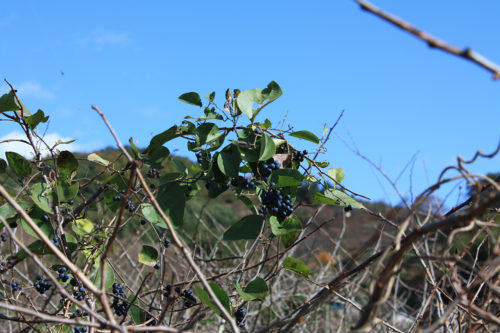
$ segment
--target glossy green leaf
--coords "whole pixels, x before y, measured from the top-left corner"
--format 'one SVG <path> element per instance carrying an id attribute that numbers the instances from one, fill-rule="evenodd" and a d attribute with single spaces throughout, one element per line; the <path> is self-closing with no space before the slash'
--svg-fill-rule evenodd
<path id="1" fill-rule="evenodd" d="M 262 109 L 264 107 L 282 95 L 282 90 L 276 82 L 273 81 L 268 84 L 267 88 L 263 89 L 254 89 L 241 92 L 238 96 L 237 101 L 237 106 L 249 119 L 253 121 L 258 114 Z M 258 105 L 256 109 L 253 108 L 254 102 Z"/>
<path id="2" fill-rule="evenodd" d="M 297 186 L 304 180 L 304 177 L 298 170 L 286 168 L 282 169 L 274 170 L 270 176 L 269 181 L 277 184 L 276 187 L 280 187 Z"/>
<path id="3" fill-rule="evenodd" d="M 222 135 L 222 134 L 219 129 L 215 124 L 211 123 L 204 123 L 202 124 L 196 128 L 196 133 L 199 139 L 199 144 L 202 145 L 211 142 L 215 140 Z"/>
<path id="4" fill-rule="evenodd" d="M 312 272 L 302 261 L 297 259 L 293 257 L 287 257 L 284 262 L 283 267 L 284 268 L 288 270 L 290 270 L 306 278 L 308 278 L 311 273 L 312 275 Z"/>
<path id="5" fill-rule="evenodd" d="M 239 195 L 238 198 L 241 201 L 251 210 L 254 215 L 258 215 L 258 211 L 256 207 L 252 201 L 251 200 L 251 199 L 244 195 Z"/>
<path id="6" fill-rule="evenodd" d="M 225 175 L 229 177 L 237 177 L 239 172 L 239 166 L 241 162 L 241 155 L 237 147 L 231 144 L 225 149 L 220 152 L 217 157 L 217 164 L 221 172 Z"/>
<path id="7" fill-rule="evenodd" d="M 270 216 L 269 221 L 272 232 L 275 236 L 280 236 L 285 235 L 291 233 L 295 234 L 297 231 L 302 230 L 302 225 L 298 217 L 294 215 L 290 215 L 290 216 L 286 218 L 283 222 L 279 222 L 275 216 Z"/>
<path id="8" fill-rule="evenodd" d="M 178 99 L 186 103 L 199 106 L 202 107 L 202 104 L 201 99 L 198 93 L 194 92 L 189 92 L 181 95 Z"/>
<path id="9" fill-rule="evenodd" d="M 69 201 L 76 198 L 79 188 L 79 183 L 77 182 L 71 184 L 67 181 L 63 179 L 59 178 L 57 184 L 57 189 L 60 201 Z"/>
<path id="10" fill-rule="evenodd" d="M 240 284 L 235 280 L 233 282 L 237 291 L 243 300 L 248 301 L 259 300 L 263 300 L 269 293 L 269 289 L 265 280 L 261 278 L 257 277 L 256 279 L 250 282 L 244 290 L 242 288 Z"/>
<path id="11" fill-rule="evenodd" d="M 210 282 L 210 286 L 212 290 L 215 294 L 220 302 L 229 313 L 231 313 L 230 301 L 227 294 L 220 286 L 213 282 Z M 207 291 L 199 286 L 195 286 L 196 293 L 202 302 L 209 307 L 215 312 L 219 315 L 221 315 L 220 311 L 217 307 L 212 301 Z"/>
<path id="12" fill-rule="evenodd" d="M 215 91 L 209 94 L 206 94 L 205 97 L 209 102 L 213 102 L 216 94 Z"/>
<path id="13" fill-rule="evenodd" d="M 107 261 L 105 264 L 105 290 L 110 291 L 112 288 L 113 284 L 115 281 L 115 275 L 113 270 L 111 266 Z M 101 282 L 102 278 L 101 269 L 100 264 L 98 269 L 94 280 L 94 284 L 99 288 L 101 287 Z"/>
<path id="14" fill-rule="evenodd" d="M 92 221 L 88 219 L 84 218 L 80 219 L 76 219 L 74 223 L 74 226 L 73 231 L 81 236 L 87 235 L 92 233 L 94 229 L 94 225 Z"/>
<path id="15" fill-rule="evenodd" d="M 5 173 L 7 167 L 7 163 L 4 159 L 0 158 L 0 173 Z"/>
<path id="16" fill-rule="evenodd" d="M 306 131 L 297 131 L 289 134 L 290 136 L 305 140 L 318 144 L 320 141 L 318 137 L 314 134 L 312 132 Z"/>
<path id="17" fill-rule="evenodd" d="M 37 206 L 46 212 L 52 213 L 52 188 L 48 186 L 42 182 L 32 184 L 31 189 L 31 197 Z"/>
<path id="18" fill-rule="evenodd" d="M 276 147 L 274 142 L 273 141 L 267 134 L 263 134 L 260 143 L 260 148 L 259 159 L 260 161 L 264 161 L 270 159 L 276 152 Z"/>
<path id="19" fill-rule="evenodd" d="M 139 206 L 141 207 L 141 211 L 145 218 L 152 223 L 157 226 L 162 228 L 167 229 L 167 227 L 166 223 L 156 211 L 156 210 L 152 204 L 148 203 L 143 203 Z"/>
<path id="20" fill-rule="evenodd" d="M 262 227 L 263 220 L 264 220 L 263 216 L 257 215 L 249 215 L 244 217 L 234 224 L 225 232 L 223 236 L 223 240 L 255 240 L 259 234 Z"/>
<path id="21" fill-rule="evenodd" d="M 30 116 L 24 118 L 29 128 L 33 130 L 39 123 L 46 123 L 49 118 L 49 116 L 45 116 L 44 112 L 43 111 L 39 109 L 37 112 Z"/>
<path id="22" fill-rule="evenodd" d="M 178 183 L 171 183 L 160 187 L 157 195 L 157 199 L 161 207 L 164 211 L 171 219 L 175 226 L 178 227 L 182 226 L 184 218 L 184 211 L 186 200 L 184 190 Z"/>
<path id="23" fill-rule="evenodd" d="M 158 251 L 154 247 L 147 245 L 143 245 L 143 246 L 139 254 L 139 262 L 140 262 L 148 266 L 153 266 L 157 263 L 158 259 Z"/>
<path id="24" fill-rule="evenodd" d="M 0 216 L 4 218 L 6 220 L 13 217 L 17 215 L 17 212 L 10 204 L 6 203 L 1 206 L 0 207 Z M 29 209 L 31 206 L 31 204 L 21 201 L 18 200 L 17 203 L 25 210 Z"/>
<path id="25" fill-rule="evenodd" d="M 25 158 L 21 155 L 15 152 L 5 152 L 5 155 L 7 159 L 9 165 L 16 175 L 20 176 L 21 177 L 26 177 L 30 175 L 32 167 L 30 162 Z"/>
<path id="26" fill-rule="evenodd" d="M 345 207 L 349 205 L 356 209 L 366 209 L 362 204 L 351 197 L 345 193 L 339 190 L 335 189 L 326 189 L 323 193 L 319 192 L 315 192 L 313 204 L 326 204 Z"/>
<path id="27" fill-rule="evenodd" d="M 92 153 L 87 156 L 87 160 L 93 162 L 100 164 L 104 166 L 108 166 L 110 162 L 106 160 L 97 154 L 96 153 Z"/>
<path id="28" fill-rule="evenodd" d="M 147 159 L 146 164 L 150 165 L 151 167 L 159 169 L 162 167 L 162 163 L 170 156 L 170 152 L 169 149 L 163 146 L 159 146 Z"/>
<path id="29" fill-rule="evenodd" d="M 178 127 L 175 125 L 168 129 L 152 138 L 148 147 L 143 153 L 150 155 L 157 149 L 163 145 L 165 143 L 181 135 L 181 131 L 178 131 Z"/>
<path id="30" fill-rule="evenodd" d="M 36 206 L 34 206 L 32 210 L 29 212 L 29 216 L 48 238 L 52 239 L 55 235 L 55 232 L 52 226 L 50 219 L 45 219 L 44 216 L 49 217 L 47 213 Z M 35 238 L 39 239 L 39 236 L 35 232 L 24 219 L 20 219 L 21 226 L 25 232 Z"/>
<path id="31" fill-rule="evenodd" d="M 115 191 L 109 190 L 104 192 L 104 201 L 106 204 L 110 211 L 115 212 L 121 207 L 122 203 L 122 195 L 121 195 Z M 118 196 L 119 198 L 120 196 L 120 200 L 115 201 L 114 198 Z"/>
<path id="32" fill-rule="evenodd" d="M 78 165 L 79 165 L 78 161 L 74 155 L 70 152 L 65 150 L 66 151 L 61 151 L 57 158 L 57 167 L 60 172 L 67 174 L 69 174 L 78 169 Z"/>
<path id="33" fill-rule="evenodd" d="M 138 306 L 134 305 L 139 303 L 138 302 L 137 297 L 134 302 L 130 307 L 130 313 L 132 317 L 133 322 L 136 324 L 142 324 L 145 320 L 145 314 L 143 310 L 141 310 Z M 131 303 L 135 296 L 133 294 L 128 297 L 129 304 L 130 303 Z"/>
<path id="34" fill-rule="evenodd" d="M 18 104 L 13 91 L 11 90 L 10 92 L 5 94 L 0 97 L 0 112 L 11 111 L 16 111 L 20 109 L 19 104 Z"/>
<path id="35" fill-rule="evenodd" d="M 336 169 L 334 168 L 330 168 L 328 171 L 328 175 L 339 183 L 343 182 L 342 181 L 345 177 L 344 170 L 340 168 Z"/>

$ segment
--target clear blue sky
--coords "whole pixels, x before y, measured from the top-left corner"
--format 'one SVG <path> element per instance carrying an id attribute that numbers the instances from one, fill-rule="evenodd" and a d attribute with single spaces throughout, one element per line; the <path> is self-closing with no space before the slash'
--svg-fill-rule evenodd
<path id="1" fill-rule="evenodd" d="M 477 148 L 491 152 L 500 140 L 500 81 L 492 81 L 490 74 L 472 63 L 426 47 L 424 43 L 359 8 L 352 0 L 332 1 L 149 1 L 145 2 L 109 1 L 3 1 L 0 5 L 0 51 L 1 77 L 9 80 L 19 89 L 24 102 L 33 110 L 40 108 L 52 116 L 47 134 L 78 139 L 79 147 L 88 151 L 114 144 L 112 138 L 90 105 L 95 103 L 104 111 L 124 142 L 132 135 L 144 147 L 152 136 L 181 121 L 186 114 L 198 114 L 200 109 L 178 102 L 177 97 L 184 92 L 196 91 L 203 95 L 215 90 L 221 97 L 227 87 L 242 89 L 263 88 L 273 79 L 280 84 L 285 94 L 262 114 L 277 122 L 288 112 L 287 121 L 298 129 L 307 129 L 321 135 L 324 124 L 333 124 L 342 110 L 346 112 L 335 132 L 347 140 L 353 139 L 361 152 L 381 165 L 390 177 L 396 178 L 415 153 L 419 153 L 413 168 L 412 189 L 417 193 L 436 180 L 441 169 L 454 162 L 456 156 L 471 157 Z M 500 63 L 500 1 L 395 1 L 379 0 L 374 4 L 459 47 L 469 46 L 496 62 Z M 351 152 L 335 135 L 327 146 L 328 152 L 323 158 L 346 170 L 346 186 L 375 199 L 398 202 L 392 190 L 368 164 Z M 479 162 L 472 170 L 478 172 L 499 171 L 500 159 Z M 410 178 L 408 170 L 398 181 L 401 191 L 407 195 L 410 188 Z M 0 123 L 0 138 L 14 131 L 10 124 Z M 182 155 L 188 155 L 183 142 L 168 147 Z M 2 82 L 0 88 L 4 93 L 8 87 Z"/>

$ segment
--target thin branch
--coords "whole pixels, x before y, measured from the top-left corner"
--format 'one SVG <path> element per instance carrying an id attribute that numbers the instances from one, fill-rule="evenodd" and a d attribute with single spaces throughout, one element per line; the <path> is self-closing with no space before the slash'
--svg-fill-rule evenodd
<path id="1" fill-rule="evenodd" d="M 461 49 L 460 48 L 449 44 L 413 26 L 409 23 L 391 14 L 383 11 L 367 1 L 361 0 L 354 0 L 360 5 L 362 9 L 371 13 L 385 20 L 403 30 L 408 32 L 427 43 L 429 47 L 439 49 L 443 51 L 465 59 L 477 64 L 493 74 L 493 79 L 496 80 L 500 78 L 500 66 L 469 48 Z"/>

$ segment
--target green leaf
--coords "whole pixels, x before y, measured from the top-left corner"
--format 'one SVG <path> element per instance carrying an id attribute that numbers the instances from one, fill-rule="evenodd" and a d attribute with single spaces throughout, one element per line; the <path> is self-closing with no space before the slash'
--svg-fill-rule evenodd
<path id="1" fill-rule="evenodd" d="M 91 220 L 84 218 L 82 219 L 76 219 L 73 230 L 76 233 L 81 236 L 87 235 L 93 232 L 94 228 L 94 226 Z"/>
<path id="2" fill-rule="evenodd" d="M 138 157 L 140 154 L 139 150 L 135 144 L 133 140 L 133 137 L 130 137 L 129 139 L 129 143 L 131 148 L 133 152 L 135 157 Z"/>
<path id="3" fill-rule="evenodd" d="M 143 153 L 150 155 L 157 149 L 163 145 L 165 143 L 173 139 L 182 135 L 182 131 L 178 131 L 178 128 L 175 124 L 174 126 L 157 135 L 152 138 L 148 147 Z"/>
<path id="4" fill-rule="evenodd" d="M 196 128 L 196 133 L 199 139 L 199 144 L 202 145 L 213 141 L 220 137 L 222 134 L 219 129 L 215 124 L 211 123 L 204 123 L 202 124 Z"/>
<path id="5" fill-rule="evenodd" d="M 171 183 L 160 187 L 158 192 L 157 199 L 161 207 L 164 211 L 172 220 L 172 221 L 176 227 L 182 226 L 184 218 L 184 211 L 186 200 L 183 188 L 177 183 Z"/>
<path id="6" fill-rule="evenodd" d="M 298 170 L 286 168 L 282 169 L 274 170 L 270 176 L 269 181 L 277 184 L 276 187 L 289 187 L 298 186 L 303 181 L 304 177 Z"/>
<path id="7" fill-rule="evenodd" d="M 229 177 L 237 177 L 239 172 L 239 166 L 241 162 L 241 155 L 237 147 L 231 144 L 219 153 L 217 157 L 217 164 L 219 168 L 222 173 Z"/>
<path id="8" fill-rule="evenodd" d="M 52 213 L 52 188 L 42 182 L 32 184 L 31 189 L 31 197 L 36 205 L 43 210 L 48 213 Z"/>
<path id="9" fill-rule="evenodd" d="M 0 158 L 0 173 L 5 173 L 7 167 L 7 163 L 4 159 Z"/>
<path id="10" fill-rule="evenodd" d="M 32 130 L 40 123 L 46 123 L 49 118 L 49 116 L 45 116 L 44 112 L 43 111 L 39 109 L 36 113 L 30 116 L 24 118 L 29 128 Z"/>
<path id="11" fill-rule="evenodd" d="M 244 291 L 239 283 L 235 279 L 233 282 L 237 291 L 244 301 L 248 301 L 257 300 L 255 299 L 263 300 L 269 293 L 269 289 L 264 279 L 257 277 L 256 279 L 250 282 L 247 286 Z"/>
<path id="12" fill-rule="evenodd" d="M 345 176 L 343 169 L 339 168 L 338 169 L 332 168 L 331 167 L 328 171 L 328 175 L 339 183 L 341 183 Z"/>
<path id="13" fill-rule="evenodd" d="M 139 262 L 140 262 L 148 266 L 154 266 L 157 262 L 158 258 L 158 254 L 157 249 L 153 247 L 148 245 L 143 245 L 143 246 L 139 254 Z"/>
<path id="14" fill-rule="evenodd" d="M 318 137 L 314 134 L 312 132 L 306 131 L 297 131 L 289 134 L 290 136 L 305 140 L 318 144 L 320 141 Z"/>
<path id="15" fill-rule="evenodd" d="M 213 282 L 212 281 L 209 285 L 221 303 L 228 312 L 231 313 L 230 301 L 227 294 L 220 286 Z M 198 286 L 195 286 L 195 290 L 200 299 L 203 303 L 209 307 L 220 316 L 221 314 L 220 310 L 217 307 L 212 301 L 207 291 L 202 288 Z"/>
<path id="16" fill-rule="evenodd" d="M 145 314 L 143 310 L 141 310 L 138 306 L 134 305 L 139 303 L 137 297 L 134 302 L 130 307 L 130 311 L 132 318 L 133 322 L 136 324 L 142 324 L 145 320 Z M 129 304 L 130 303 L 131 303 L 135 296 L 133 294 L 128 297 Z"/>
<path id="17" fill-rule="evenodd" d="M 269 221 L 272 232 L 275 236 L 280 236 L 292 233 L 295 235 L 297 231 L 302 230 L 302 225 L 298 217 L 294 215 L 289 215 L 281 224 L 275 216 L 270 216 Z"/>
<path id="18" fill-rule="evenodd" d="M 259 161 L 265 160 L 263 161 L 270 159 L 276 152 L 276 148 L 275 144 L 269 135 L 263 134 L 261 139 L 260 146 Z"/>
<path id="19" fill-rule="evenodd" d="M 163 146 L 159 146 L 147 159 L 146 164 L 147 164 L 154 168 L 160 169 L 162 165 L 162 162 L 170 156 L 170 152 L 169 149 Z"/>
<path id="20" fill-rule="evenodd" d="M 6 203 L 1 206 L 0 207 L 0 216 L 4 218 L 6 220 L 13 217 L 17 215 L 17 212 L 10 204 Z M 31 204 L 29 204 L 23 201 L 18 200 L 17 203 L 25 210 L 29 209 L 31 206 Z"/>
<path id="21" fill-rule="evenodd" d="M 48 238 L 54 238 L 55 234 L 54 230 L 51 224 L 50 220 L 45 220 L 44 217 L 48 214 L 36 206 L 29 212 L 29 216 Z M 35 232 L 28 224 L 24 219 L 20 219 L 21 226 L 25 232 L 33 237 L 38 239 L 39 237 Z"/>
<path id="22" fill-rule="evenodd" d="M 96 153 L 92 153 L 88 155 L 87 160 L 93 162 L 100 164 L 104 166 L 108 166 L 110 163 L 110 162 L 101 157 L 97 154 Z"/>
<path id="23" fill-rule="evenodd" d="M 198 93 L 194 92 L 189 92 L 181 95 L 178 99 L 186 103 L 199 106 L 202 107 L 202 104 L 201 99 Z"/>
<path id="24" fill-rule="evenodd" d="M 23 177 L 29 176 L 31 173 L 31 168 L 32 170 L 31 164 L 28 160 L 21 155 L 17 153 L 13 152 L 5 152 L 5 155 L 9 164 L 9 165 L 16 175 Z"/>
<path id="25" fill-rule="evenodd" d="M 239 195 L 238 198 L 241 201 L 251 210 L 254 215 L 258 215 L 258 211 L 256 207 L 251 200 L 251 199 L 244 195 Z"/>
<path id="26" fill-rule="evenodd" d="M 223 240 L 255 240 L 259 234 L 261 230 L 263 221 L 264 220 L 263 216 L 257 215 L 249 215 L 244 217 L 234 224 L 225 232 L 223 236 Z"/>
<path id="27" fill-rule="evenodd" d="M 345 193 L 339 190 L 335 189 L 325 189 L 324 193 L 318 192 L 315 193 L 313 203 L 316 204 L 328 204 L 332 205 L 345 207 L 350 205 L 352 208 L 361 209 L 366 209 L 362 204 L 351 197 Z"/>
<path id="28" fill-rule="evenodd" d="M 287 257 L 284 262 L 283 267 L 284 268 L 288 270 L 290 270 L 306 278 L 308 278 L 311 273 L 312 275 L 312 272 L 302 261 L 297 259 L 293 257 Z"/>
<path id="29" fill-rule="evenodd" d="M 298 232 L 293 232 L 289 233 L 279 236 L 280 242 L 283 244 L 284 248 L 288 248 L 289 247 L 294 243 Z"/>
<path id="30" fill-rule="evenodd" d="M 60 172 L 67 174 L 69 174 L 78 169 L 78 162 L 74 155 L 70 152 L 65 150 L 66 151 L 61 151 L 57 158 L 57 167 Z"/>
<path id="31" fill-rule="evenodd" d="M 264 107 L 282 95 L 282 90 L 276 82 L 273 81 L 268 84 L 267 88 L 263 89 L 255 89 L 244 91 L 239 94 L 237 98 L 237 105 L 240 110 L 253 122 L 255 118 L 262 109 Z M 252 108 L 254 103 L 258 105 L 257 109 Z"/>
<path id="32" fill-rule="evenodd" d="M 111 266 L 107 261 L 105 264 L 105 272 L 106 270 L 105 279 L 105 290 L 111 290 L 114 282 L 115 280 L 115 275 L 113 270 Z M 101 287 L 101 280 L 102 278 L 100 265 L 94 280 L 94 284 L 99 288 Z"/>
<path id="33" fill-rule="evenodd" d="M 209 94 L 206 94 L 205 97 L 208 101 L 212 103 L 214 99 L 216 94 L 215 91 Z"/>
<path id="34" fill-rule="evenodd" d="M 141 207 L 141 211 L 145 218 L 152 223 L 157 226 L 162 228 L 167 229 L 167 226 L 165 220 L 161 218 L 161 217 L 156 211 L 156 210 L 152 204 L 148 203 L 143 203 L 139 206 Z"/>
<path id="35" fill-rule="evenodd" d="M 73 199 L 77 196 L 79 188 L 79 183 L 77 182 L 71 184 L 67 181 L 61 178 L 59 178 L 57 184 L 57 189 L 60 201 L 69 201 Z"/>
<path id="36" fill-rule="evenodd" d="M 11 90 L 9 93 L 5 94 L 0 97 L 0 112 L 11 111 L 16 111 L 20 109 L 20 107 L 16 99 L 13 91 Z"/>

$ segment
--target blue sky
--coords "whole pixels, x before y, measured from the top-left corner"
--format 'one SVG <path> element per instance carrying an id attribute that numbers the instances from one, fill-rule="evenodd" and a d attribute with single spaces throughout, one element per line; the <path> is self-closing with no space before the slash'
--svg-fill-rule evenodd
<path id="1" fill-rule="evenodd" d="M 282 97 L 263 111 L 262 115 L 278 123 L 288 111 L 287 121 L 297 130 L 306 129 L 321 135 L 324 124 L 332 125 L 343 109 L 345 113 L 335 133 L 352 144 L 351 138 L 362 153 L 377 163 L 393 178 L 397 177 L 416 153 L 410 189 L 416 194 L 435 181 L 443 168 L 454 162 L 457 155 L 468 159 L 478 148 L 490 153 L 499 142 L 500 81 L 494 82 L 489 73 L 472 63 L 426 47 L 424 43 L 359 8 L 352 0 L 336 1 L 254 1 L 250 2 L 166 1 L 133 2 L 115 1 L 77 3 L 68 1 L 3 1 L 0 5 L 0 54 L 1 74 L 17 87 L 25 104 L 33 110 L 40 108 L 51 116 L 47 135 L 78 139 L 76 148 L 89 151 L 114 144 L 112 138 L 90 105 L 95 103 L 104 111 L 124 142 L 132 135 L 141 147 L 147 145 L 152 136 L 181 121 L 184 116 L 200 114 L 200 109 L 178 102 L 177 97 L 184 92 L 196 91 L 203 95 L 215 90 L 220 98 L 228 87 L 241 89 L 264 88 L 271 79 L 279 83 L 284 93 Z M 459 47 L 469 46 L 500 64 L 500 1 L 385 1 L 379 0 L 376 5 Z M 328 151 L 322 158 L 347 171 L 345 184 L 353 190 L 372 198 L 397 203 L 397 195 L 375 170 L 348 149 L 336 135 L 327 145 Z M 481 161 L 470 170 L 482 173 L 499 170 L 500 158 Z M 410 173 L 408 168 L 397 183 L 404 195 L 409 196 Z M 0 123 L 0 138 L 13 134 L 14 129 L 10 124 Z M 184 142 L 175 142 L 169 148 L 187 156 Z M 2 82 L 0 90 L 5 93 L 8 87 Z"/>

